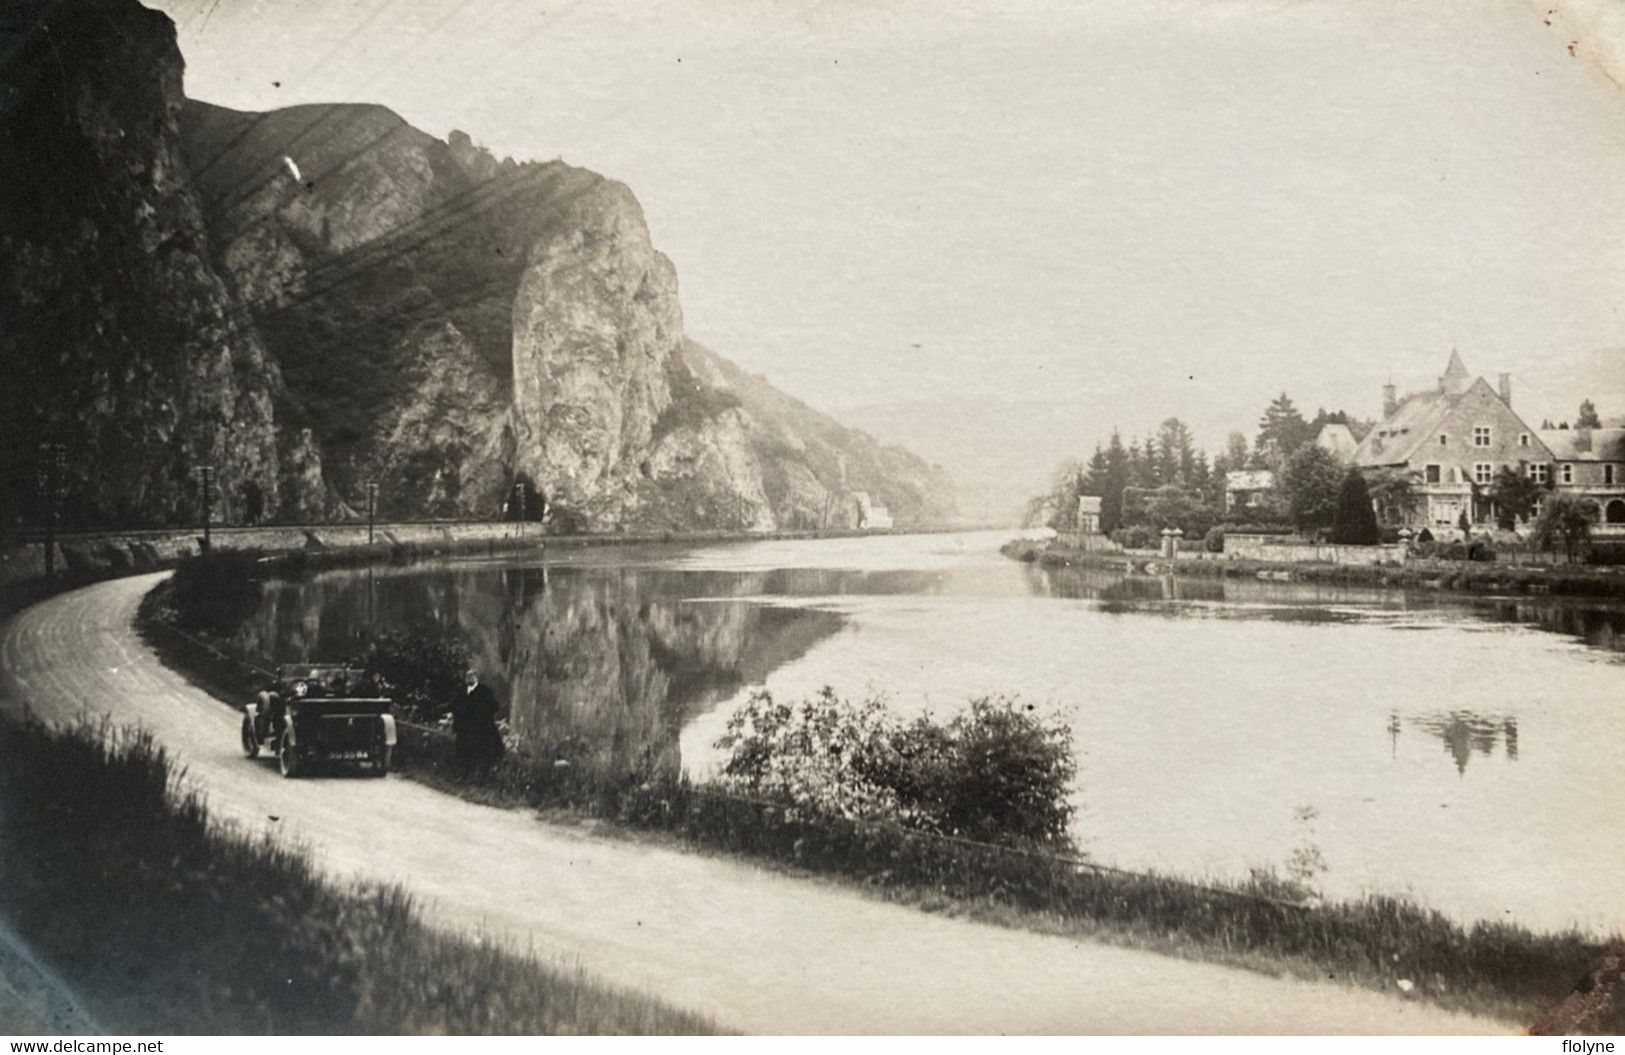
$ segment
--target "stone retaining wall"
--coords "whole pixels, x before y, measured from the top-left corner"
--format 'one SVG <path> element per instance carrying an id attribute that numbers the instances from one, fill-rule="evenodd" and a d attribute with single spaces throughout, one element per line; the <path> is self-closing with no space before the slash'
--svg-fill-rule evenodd
<path id="1" fill-rule="evenodd" d="M 1321 563 L 1355 565 L 1403 564 L 1406 560 L 1406 546 L 1399 544 L 1366 546 L 1290 543 L 1282 542 L 1282 536 L 1226 534 L 1223 557 L 1230 560 L 1250 560 L 1285 563 Z"/>

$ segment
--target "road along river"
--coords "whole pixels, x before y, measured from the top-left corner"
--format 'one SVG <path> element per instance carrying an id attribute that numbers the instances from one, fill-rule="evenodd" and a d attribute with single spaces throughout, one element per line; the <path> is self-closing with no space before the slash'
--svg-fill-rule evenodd
<path id="1" fill-rule="evenodd" d="M 413 892 L 432 920 L 448 928 L 494 937 L 715 1017 L 723 1026 L 763 1033 L 1401 1033 L 1444 1034 L 1509 1032 L 1515 1027 L 1331 984 L 1292 981 L 1128 950 L 935 917 L 825 884 L 778 875 L 738 862 L 605 840 L 536 821 L 528 813 L 475 806 L 392 775 L 383 781 L 337 777 L 284 781 L 268 763 L 246 761 L 237 747 L 238 715 L 161 665 L 143 646 L 131 625 L 139 600 L 160 578 L 148 576 L 101 584 L 56 598 L 23 612 L 0 632 L 0 682 L 6 707 L 61 722 L 83 713 L 146 726 L 175 754 L 218 818 L 306 844 L 330 875 L 398 883 Z"/>

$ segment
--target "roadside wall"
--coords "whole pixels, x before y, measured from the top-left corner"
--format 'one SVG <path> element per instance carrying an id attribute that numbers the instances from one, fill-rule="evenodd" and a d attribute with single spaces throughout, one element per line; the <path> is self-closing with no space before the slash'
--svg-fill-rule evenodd
<path id="1" fill-rule="evenodd" d="M 1400 544 L 1368 546 L 1323 545 L 1282 542 L 1282 536 L 1227 534 L 1224 541 L 1224 558 L 1230 560 L 1250 560 L 1289 563 L 1322 563 L 1371 566 L 1382 564 L 1403 564 L 1407 560 L 1406 547 Z"/>
<path id="2" fill-rule="evenodd" d="M 1056 534 L 1056 542 L 1060 547 L 1080 552 L 1102 552 L 1119 553 L 1124 551 L 1122 546 L 1103 534 L 1092 532 L 1063 531 Z"/>

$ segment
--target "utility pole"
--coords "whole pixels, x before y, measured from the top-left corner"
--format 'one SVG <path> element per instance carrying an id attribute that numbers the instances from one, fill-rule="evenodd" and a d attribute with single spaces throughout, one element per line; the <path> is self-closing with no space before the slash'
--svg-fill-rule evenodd
<path id="1" fill-rule="evenodd" d="M 374 542 L 374 530 L 379 486 L 376 481 L 371 481 L 366 484 L 367 496 L 368 524 L 368 543 L 370 547 Z"/>
<path id="2" fill-rule="evenodd" d="M 517 523 L 516 529 L 518 537 L 524 537 L 524 523 L 528 511 L 526 505 L 526 487 L 524 479 L 515 482 L 513 504 L 514 518 Z"/>
<path id="3" fill-rule="evenodd" d="M 54 563 L 55 537 L 64 482 L 66 463 L 65 445 L 53 443 L 45 443 L 39 445 L 38 488 L 46 503 L 44 555 L 45 576 L 48 581 L 54 577 Z"/>
<path id="4" fill-rule="evenodd" d="M 202 549 L 204 553 L 209 553 L 212 547 L 211 520 L 215 466 L 210 465 L 197 467 L 202 479 L 203 529 Z"/>

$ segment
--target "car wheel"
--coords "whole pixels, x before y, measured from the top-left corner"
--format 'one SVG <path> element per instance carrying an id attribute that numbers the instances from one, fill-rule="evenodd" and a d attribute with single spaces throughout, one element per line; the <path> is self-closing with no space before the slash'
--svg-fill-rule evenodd
<path id="1" fill-rule="evenodd" d="M 302 760 L 297 746 L 288 734 L 284 732 L 279 746 L 278 757 L 279 768 L 282 775 L 286 778 L 292 778 L 298 776 L 302 768 Z"/>
<path id="2" fill-rule="evenodd" d="M 260 742 L 255 733 L 252 718 L 245 715 L 242 722 L 241 737 L 242 746 L 246 756 L 250 759 L 256 759 L 260 752 Z"/>
<path id="3" fill-rule="evenodd" d="M 391 769 L 393 747 L 389 744 L 374 749 L 372 760 L 373 767 L 372 772 L 375 777 L 384 777 Z"/>

